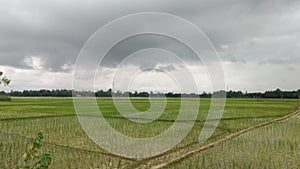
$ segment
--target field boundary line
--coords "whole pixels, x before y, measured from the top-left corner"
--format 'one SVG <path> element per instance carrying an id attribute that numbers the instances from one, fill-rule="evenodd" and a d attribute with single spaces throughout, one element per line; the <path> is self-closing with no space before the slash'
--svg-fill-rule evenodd
<path id="1" fill-rule="evenodd" d="M 128 158 L 121 156 L 115 154 L 102 152 L 90 150 L 79 148 L 68 146 L 58 144 L 49 142 L 43 142 L 45 141 L 41 142 L 45 145 L 56 147 L 58 147 L 66 149 L 70 149 L 72 150 L 84 152 L 98 155 L 104 155 L 106 156 L 119 158 L 124 160 L 135 161 L 133 162 L 137 161 L 136 159 Z M 15 136 L 27 139 L 31 139 L 33 138 L 25 136 L 15 133 L 7 133 L 9 132 L 0 131 L 0 133 L 4 134 L 9 135 Z"/>
<path id="2" fill-rule="evenodd" d="M 159 169 L 175 164 L 180 162 L 193 155 L 203 151 L 214 147 L 226 141 L 234 138 L 248 132 L 252 131 L 252 130 L 260 128 L 276 122 L 282 121 L 288 119 L 289 119 L 299 114 L 300 114 L 300 107 L 295 111 L 287 115 L 265 122 L 252 126 L 242 130 L 235 133 L 230 134 L 221 139 L 214 142 L 206 145 L 194 150 L 188 152 L 177 157 L 173 158 L 169 160 L 150 167 L 150 169 Z"/>
<path id="3" fill-rule="evenodd" d="M 60 117 L 75 116 L 74 114 L 64 114 L 60 115 L 56 114 L 57 115 L 53 115 L 37 116 L 21 117 L 8 118 L 0 119 L 0 121 L 9 121 L 20 120 L 35 119 L 45 118 Z"/>
<path id="4" fill-rule="evenodd" d="M 39 119 L 48 118 L 63 117 L 80 116 L 85 116 L 90 117 L 92 116 L 99 117 L 98 115 L 78 114 L 63 114 L 53 113 L 53 115 L 34 116 L 22 117 L 18 117 L 6 118 L 0 119 L 0 121 L 6 121 L 23 120 Z M 196 122 L 194 123 L 201 122 L 205 122 L 205 120 L 182 120 L 178 121 L 170 119 L 157 119 L 156 122 L 167 122 L 174 123 L 175 121 L 178 122 L 186 123 L 187 122 Z M 127 119 L 121 116 L 117 115 L 101 115 L 101 117 L 113 119 L 127 120 Z M 141 120 L 150 120 L 152 119 L 142 118 L 134 118 L 132 119 Z M 235 118 L 225 118 L 221 120 L 233 120 L 237 118 Z M 240 118 L 237 119 L 243 119 L 254 118 L 252 117 L 244 117 Z M 270 116 L 268 116 L 262 116 L 259 118 L 266 118 Z M 210 119 L 213 120 L 217 120 L 215 119 Z M 275 117 L 277 116 L 273 116 L 271 117 Z"/>

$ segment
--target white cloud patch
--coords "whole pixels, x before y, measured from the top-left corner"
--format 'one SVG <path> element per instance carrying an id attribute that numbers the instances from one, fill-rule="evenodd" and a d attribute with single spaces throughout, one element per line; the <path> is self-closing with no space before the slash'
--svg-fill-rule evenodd
<path id="1" fill-rule="evenodd" d="M 27 66 L 31 67 L 36 70 L 40 70 L 43 69 L 44 61 L 42 58 L 43 57 L 37 56 L 29 56 L 31 57 L 27 57 L 24 59 L 24 63 L 28 64 L 27 65 Z"/>
<path id="2" fill-rule="evenodd" d="M 212 92 L 212 88 L 209 76 L 203 66 L 190 65 L 187 69 L 179 65 L 173 65 L 171 69 L 166 65 L 158 65 L 157 68 L 149 69 L 144 71 L 140 70 L 137 65 L 124 65 L 117 70 L 116 68 L 103 68 L 99 69 L 95 78 L 95 89 L 105 89 L 112 88 L 114 83 L 115 90 L 126 91 L 142 91 L 165 92 L 170 92 L 168 91 L 191 93 L 196 92 L 192 84 L 195 84 L 200 92 L 207 91 Z M 89 85 L 85 84 L 86 80 L 82 80 L 82 90 L 84 87 Z"/>
<path id="3" fill-rule="evenodd" d="M 258 63 L 252 62 L 237 64 L 227 61 L 229 62 L 223 62 L 223 64 L 226 80 L 229 90 L 239 90 L 251 92 L 261 91 L 262 92 L 266 90 L 273 90 L 279 88 L 283 90 L 297 90 L 299 87 L 299 79 L 298 77 L 300 73 L 300 67 L 296 67 L 292 70 L 288 67 L 282 64 L 267 64 L 263 65 Z"/>
<path id="4" fill-rule="evenodd" d="M 4 72 L 11 81 L 10 85 L 6 87 L 0 86 L 0 91 L 2 90 L 6 91 L 15 90 L 26 90 L 47 89 L 71 89 L 72 87 L 72 79 L 73 75 L 72 73 L 56 72 L 48 72 L 44 70 L 28 69 L 24 69 L 16 68 L 8 66 L 1 66 L 0 64 L 0 70 Z"/>
<path id="5" fill-rule="evenodd" d="M 65 63 L 62 67 L 61 65 L 61 69 L 65 71 L 68 70 L 72 70 L 74 67 L 74 65 Z"/>

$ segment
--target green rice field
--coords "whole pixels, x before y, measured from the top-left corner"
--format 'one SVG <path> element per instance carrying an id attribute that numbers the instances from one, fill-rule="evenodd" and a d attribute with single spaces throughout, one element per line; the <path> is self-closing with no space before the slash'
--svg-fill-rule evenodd
<path id="1" fill-rule="evenodd" d="M 299 100 L 272 99 L 227 99 L 224 113 L 219 125 L 210 139 L 200 144 L 198 139 L 210 107 L 210 99 L 201 99 L 199 111 L 196 122 L 187 136 L 171 150 L 155 157 L 146 159 L 134 159 L 118 156 L 106 151 L 95 144 L 86 134 L 78 121 L 74 108 L 72 98 L 39 98 L 12 98 L 12 101 L 0 102 L 0 168 L 15 168 L 22 160 L 22 155 L 27 148 L 31 138 L 41 131 L 44 135 L 43 150 L 50 150 L 52 157 L 50 168 L 148 168 L 155 165 L 173 158 L 179 155 L 220 139 L 230 134 L 260 123 L 284 116 L 297 110 L 300 105 Z M 272 124 L 252 131 L 222 143 L 217 146 L 182 160 L 182 162 L 167 167 L 171 168 L 300 168 L 298 158 L 300 154 L 300 117 L 293 118 Z M 142 138 L 155 136 L 167 129 L 173 124 L 178 114 L 181 100 L 176 98 L 168 98 L 166 107 L 162 115 L 152 123 L 136 123 L 125 118 L 119 113 L 110 98 L 97 98 L 99 108 L 108 123 L 116 130 L 130 137 Z M 130 101 L 139 111 L 145 111 L 151 106 L 148 99 L 142 98 L 135 98 Z M 186 99 L 192 104 L 197 100 L 190 98 L 181 98 Z"/>

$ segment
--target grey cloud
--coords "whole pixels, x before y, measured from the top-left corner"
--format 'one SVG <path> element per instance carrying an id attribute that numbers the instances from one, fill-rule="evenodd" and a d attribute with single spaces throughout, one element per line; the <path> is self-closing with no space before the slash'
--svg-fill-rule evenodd
<path id="1" fill-rule="evenodd" d="M 238 62 L 245 63 L 247 62 L 243 59 L 241 59 L 231 58 L 230 61 L 233 62 Z"/>
<path id="2" fill-rule="evenodd" d="M 11 0 L 11 1 L 0 1 L 0 65 L 24 69 L 34 69 L 23 61 L 26 57 L 37 56 L 42 57 L 44 62 L 43 71 L 66 72 L 71 70 L 83 45 L 93 33 L 107 23 L 122 16 L 138 12 L 153 11 L 170 13 L 184 18 L 190 21 L 198 27 L 208 36 L 219 52 L 223 61 L 229 61 L 235 64 L 249 64 L 284 65 L 292 71 L 299 71 L 300 57 L 300 40 L 300 16 L 299 11 L 300 1 L 294 0 L 247 0 L 243 1 L 237 0 L 220 1 L 216 0 L 203 0 L 195 1 L 169 0 L 163 1 L 159 0 L 147 1 L 132 0 L 124 1 L 120 0 L 104 1 L 89 0 L 80 2 L 75 2 L 70 0 L 54 1 L 37 1 L 31 0 L 23 1 Z M 191 64 L 196 63 L 197 57 L 189 50 L 177 42 L 166 38 L 145 36 L 126 40 L 126 42 L 116 45 L 103 61 L 102 65 L 109 68 L 115 67 L 127 56 L 136 50 L 151 46 L 168 49 L 186 60 Z M 160 64 L 165 65 L 174 65 L 164 68 L 169 70 L 176 69 L 176 61 L 166 59 L 158 55 L 153 59 L 136 59 L 132 64 L 139 65 L 141 69 L 151 66 L 156 67 Z M 172 26 L 163 29 L 175 29 L 183 32 L 180 27 Z M 277 76 L 287 77 L 283 74 Z M 126 26 L 119 29 L 127 29 Z"/>
<path id="3" fill-rule="evenodd" d="M 109 9 L 103 4 L 99 3 L 93 5 L 88 3 L 75 3 L 72 1 L 62 1 L 58 2 L 50 1 L 45 2 L 33 1 L 5 2 L 2 1 L 0 9 L 2 15 L 0 17 L 0 31 L 1 35 L 0 44 L 0 58 L 4 58 L 1 64 L 24 68 L 28 68 L 23 63 L 24 57 L 32 55 L 40 55 L 45 57 L 47 70 L 58 71 L 62 71 L 61 67 L 66 63 L 70 63 L 74 64 L 76 58 L 81 48 L 90 35 L 107 22 L 115 17 L 107 14 Z"/>
<path id="4" fill-rule="evenodd" d="M 178 69 L 172 64 L 168 64 L 170 65 L 163 66 L 159 66 L 158 69 L 159 69 L 167 71 L 174 71 Z"/>
<path id="5" fill-rule="evenodd" d="M 174 57 L 166 56 L 168 54 L 157 51 L 157 49 L 162 49 L 167 50 L 186 62 L 195 62 L 200 61 L 198 57 L 194 54 L 192 50 L 185 46 L 180 42 L 174 39 L 164 36 L 152 34 L 144 34 L 129 38 L 119 43 L 112 48 L 104 58 L 102 62 L 102 65 L 110 67 L 116 66 L 126 59 L 130 55 L 141 50 L 150 48 L 149 51 L 143 53 L 144 56 L 138 56 L 129 62 L 125 63 L 128 64 L 132 64 L 139 65 L 141 69 L 149 67 L 155 67 L 159 64 L 167 64 L 176 63 L 180 61 Z"/>
<path id="6" fill-rule="evenodd" d="M 191 21 L 204 31 L 216 46 L 218 49 L 221 44 L 235 44 L 253 37 L 259 37 L 265 34 L 272 34 L 281 33 L 289 30 L 296 31 L 299 24 L 292 26 L 282 24 L 282 18 L 291 12 L 296 10 L 299 3 L 298 1 L 273 1 L 269 0 L 265 1 L 252 0 L 244 1 L 233 0 L 225 1 L 213 1 L 203 0 L 201 1 L 153 1 L 148 3 L 137 1 L 130 1 L 126 2 L 120 1 L 91 1 L 75 3 L 72 1 L 61 1 L 57 2 L 49 1 L 45 2 L 29 1 L 19 1 L 17 4 L 12 1 L 1 2 L 0 30 L 1 34 L 0 47 L 1 50 L 0 57 L 6 59 L 0 64 L 21 67 L 27 67 L 23 63 L 24 57 L 30 55 L 40 55 L 46 58 L 47 63 L 45 63 L 47 70 L 58 71 L 64 71 L 60 68 L 65 64 L 74 64 L 78 54 L 81 48 L 90 35 L 106 23 L 118 17 L 136 12 L 149 11 L 156 11 L 167 12 L 181 16 Z M 230 60 L 245 60 L 243 54 L 234 56 L 237 58 Z M 164 46 L 164 43 L 158 43 L 157 46 Z M 115 60 L 118 58 L 109 58 Z M 187 53 L 185 57 L 189 57 Z"/>
<path id="7" fill-rule="evenodd" d="M 149 72 L 153 71 L 158 72 L 167 72 L 174 71 L 178 70 L 178 68 L 172 64 L 167 64 L 169 65 L 161 65 L 156 67 L 143 69 L 140 67 L 140 69 L 144 72 Z"/>
<path id="8" fill-rule="evenodd" d="M 295 66 L 296 68 L 296 65 L 294 65 L 300 63 L 300 62 L 299 58 L 298 61 L 295 63 L 294 64 L 295 60 L 292 61 L 287 58 L 279 58 L 277 59 L 262 60 L 257 63 L 260 65 L 278 65 L 282 66 L 291 71 L 295 71 L 296 70 Z"/>

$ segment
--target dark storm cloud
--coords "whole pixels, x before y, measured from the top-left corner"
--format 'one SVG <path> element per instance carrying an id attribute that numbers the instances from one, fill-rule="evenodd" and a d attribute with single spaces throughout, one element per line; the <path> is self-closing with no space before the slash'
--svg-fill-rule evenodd
<path id="1" fill-rule="evenodd" d="M 271 1 L 273 0 L 262 1 L 256 0 L 250 1 L 242 1 L 231 0 L 227 1 L 212 1 L 203 3 L 203 1 L 199 1 L 191 6 L 187 3 L 182 4 L 182 6 L 173 8 L 173 6 L 169 8 L 175 14 L 176 12 L 187 18 L 194 23 L 206 33 L 221 54 L 222 60 L 234 62 L 238 61 L 247 62 L 258 62 L 262 60 L 269 60 L 273 58 L 292 57 L 294 60 L 299 57 L 299 33 L 300 28 L 299 15 L 299 1 L 290 0 L 286 1 L 280 0 Z M 228 45 L 226 49 L 222 48 L 223 45 Z M 294 65 L 300 62 L 292 62 Z M 281 38 L 285 36 L 287 38 Z"/>
<path id="2" fill-rule="evenodd" d="M 23 63 L 24 58 L 31 56 L 42 56 L 44 59 L 46 69 L 54 71 L 60 71 L 62 66 L 67 63 L 71 63 L 74 64 L 76 58 L 81 48 L 90 35 L 107 22 L 114 18 L 114 15 L 109 15 L 109 8 L 105 8 L 113 4 L 100 3 L 92 4 L 87 2 L 75 3 L 72 1 L 64 1 L 56 2 L 50 1 L 46 2 L 34 1 L 2 1 L 0 7 L 1 16 L 0 17 L 0 31 L 1 35 L 0 44 L 0 52 L 1 64 L 19 67 L 28 67 Z"/>
<path id="3" fill-rule="evenodd" d="M 298 9 L 299 9 L 298 1 L 269 0 L 265 1 L 254 0 L 242 1 L 235 0 L 221 1 L 155 1 L 148 2 L 132 1 L 85 1 L 80 2 L 66 1 L 49 1 L 45 2 L 28 0 L 30 1 L 2 1 L 0 9 L 0 31 L 1 35 L 0 44 L 0 56 L 2 65 L 8 65 L 18 67 L 29 67 L 23 62 L 24 58 L 31 56 L 40 56 L 44 58 L 44 62 L 45 69 L 52 71 L 62 71 L 63 64 L 74 64 L 77 56 L 81 48 L 90 35 L 106 23 L 121 16 L 136 12 L 151 11 L 168 12 L 172 14 L 181 16 L 191 21 L 206 33 L 218 49 L 222 52 L 221 45 L 228 44 L 237 48 L 239 43 L 255 37 L 268 36 L 296 33 L 300 25 L 296 23 L 287 25 L 284 17 Z M 258 56 L 239 55 L 232 53 L 236 56 L 224 55 L 223 59 L 235 62 L 251 59 Z M 272 45 L 268 45 L 266 51 L 272 55 Z M 247 54 L 247 49 L 251 44 L 248 46 L 243 46 Z M 295 50 L 292 45 L 288 51 Z M 112 62 L 118 58 L 110 58 Z M 156 45 L 163 46 L 163 42 Z M 116 55 L 123 55 L 119 53 Z"/>
<path id="4" fill-rule="evenodd" d="M 115 67 L 122 63 L 129 56 L 137 52 L 142 52 L 144 53 L 140 54 L 144 56 L 137 56 L 133 59 L 124 64 L 131 64 L 138 65 L 142 69 L 149 67 L 155 68 L 158 64 L 165 64 L 178 63 L 180 58 L 186 62 L 193 62 L 200 61 L 198 57 L 194 54 L 192 50 L 179 41 L 166 36 L 154 34 L 142 34 L 144 35 L 139 35 L 128 38 L 114 46 L 107 54 L 102 61 L 102 65 L 109 67 Z M 158 51 L 160 49 L 172 52 L 168 54 Z M 170 55 L 171 54 L 178 57 L 179 59 L 172 57 L 168 57 L 164 55 Z M 143 52 L 144 48 L 150 50 Z"/>

